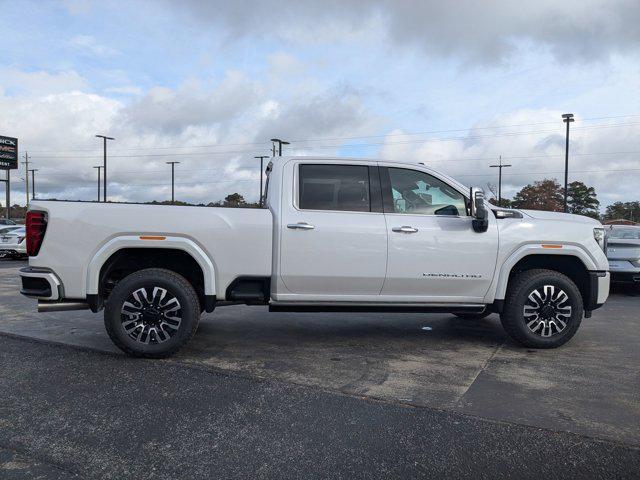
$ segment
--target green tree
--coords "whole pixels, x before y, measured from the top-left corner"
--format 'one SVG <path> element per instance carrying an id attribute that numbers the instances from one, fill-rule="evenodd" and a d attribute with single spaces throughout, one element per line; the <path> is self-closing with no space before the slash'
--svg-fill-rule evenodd
<path id="1" fill-rule="evenodd" d="M 605 218 L 608 220 L 622 219 L 631 220 L 636 222 L 640 222 L 640 201 L 634 201 L 630 202 L 616 202 L 606 207 Z"/>
<path id="2" fill-rule="evenodd" d="M 241 194 L 237 193 L 233 193 L 231 194 L 226 196 L 224 202 L 224 206 L 233 207 L 237 207 L 244 206 L 246 203 L 244 198 Z"/>
<path id="3" fill-rule="evenodd" d="M 544 179 L 546 180 L 537 181 L 522 188 L 513 198 L 512 205 L 515 208 L 552 211 L 563 211 L 563 197 L 561 188 L 556 179 Z"/>
<path id="4" fill-rule="evenodd" d="M 575 181 L 569 184 L 568 187 L 567 203 L 569 212 L 575 214 L 589 216 L 593 218 L 599 219 L 600 217 L 598 209 L 600 204 L 597 197 L 594 187 L 587 187 L 583 182 Z"/>

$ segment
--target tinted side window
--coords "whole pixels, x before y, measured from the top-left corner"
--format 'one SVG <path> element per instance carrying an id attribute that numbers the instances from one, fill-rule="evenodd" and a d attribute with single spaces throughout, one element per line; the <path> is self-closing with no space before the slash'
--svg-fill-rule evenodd
<path id="1" fill-rule="evenodd" d="M 466 201 L 463 195 L 442 181 L 426 173 L 410 169 L 388 168 L 393 204 L 393 212 L 398 213 L 433 215 L 466 215 Z"/>
<path id="2" fill-rule="evenodd" d="M 300 209 L 370 212 L 369 171 L 368 166 L 300 164 L 299 169 L 299 205 Z"/>

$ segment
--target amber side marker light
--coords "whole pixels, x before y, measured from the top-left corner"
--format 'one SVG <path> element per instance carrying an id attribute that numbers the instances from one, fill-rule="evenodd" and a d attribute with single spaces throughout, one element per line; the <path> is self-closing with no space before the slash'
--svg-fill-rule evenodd
<path id="1" fill-rule="evenodd" d="M 139 238 L 142 240 L 164 240 L 167 238 L 164 236 L 140 236 Z"/>
<path id="2" fill-rule="evenodd" d="M 551 249 L 560 249 L 564 247 L 562 245 L 548 244 L 541 244 L 542 248 Z"/>

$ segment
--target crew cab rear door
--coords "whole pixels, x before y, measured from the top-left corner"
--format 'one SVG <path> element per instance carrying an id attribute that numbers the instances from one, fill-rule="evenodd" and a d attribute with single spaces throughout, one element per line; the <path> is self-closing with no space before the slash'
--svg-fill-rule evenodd
<path id="1" fill-rule="evenodd" d="M 281 217 L 279 221 L 279 276 L 278 299 L 329 301 L 349 301 L 359 298 L 379 296 L 385 277 L 387 253 L 387 237 L 385 219 L 383 214 L 377 165 L 360 162 L 315 162 L 311 160 L 296 160 L 288 163 L 283 170 Z"/>
<path id="2" fill-rule="evenodd" d="M 388 301 L 437 303 L 482 302 L 492 280 L 495 269 L 498 247 L 498 233 L 496 220 L 491 217 L 488 231 L 481 233 L 474 232 L 468 209 L 468 198 L 457 188 L 447 183 L 445 179 L 418 169 L 381 164 L 380 174 L 388 237 L 388 267 L 382 295 Z"/>

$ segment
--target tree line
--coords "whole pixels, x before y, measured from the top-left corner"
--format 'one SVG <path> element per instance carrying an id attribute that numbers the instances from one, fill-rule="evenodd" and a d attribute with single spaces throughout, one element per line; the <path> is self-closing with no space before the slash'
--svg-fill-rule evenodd
<path id="1" fill-rule="evenodd" d="M 585 184 L 579 181 L 575 181 L 568 184 L 567 195 L 567 205 L 569 213 L 588 216 L 600 220 L 607 220 L 622 219 L 640 222 L 640 201 L 616 202 L 606 207 L 604 215 L 600 215 L 600 204 L 594 187 Z M 556 179 L 544 179 L 525 186 L 511 199 L 502 198 L 501 207 L 551 211 L 564 212 L 564 189 Z M 497 197 L 494 185 L 488 185 L 490 191 Z M 495 205 L 499 204 L 496 197 L 488 200 Z"/>

